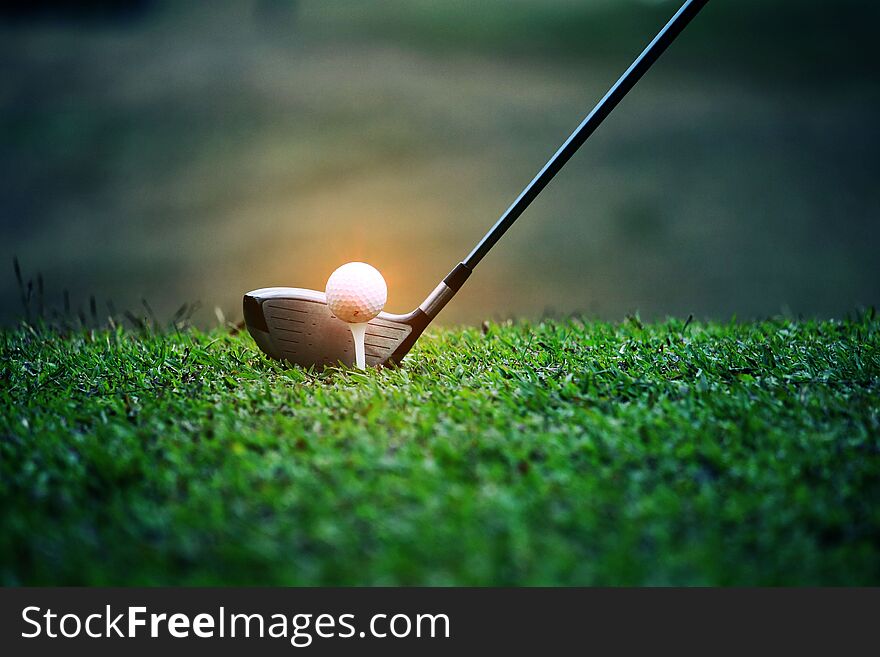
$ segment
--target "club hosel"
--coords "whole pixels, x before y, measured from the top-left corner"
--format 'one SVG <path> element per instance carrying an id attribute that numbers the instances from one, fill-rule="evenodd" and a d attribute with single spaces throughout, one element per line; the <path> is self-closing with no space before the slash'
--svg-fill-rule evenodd
<path id="1" fill-rule="evenodd" d="M 460 263 L 444 278 L 443 283 L 454 292 L 457 292 L 468 278 L 473 270 L 464 263 Z"/>
<path id="2" fill-rule="evenodd" d="M 429 318 L 433 319 L 442 309 L 462 286 L 472 272 L 472 270 L 463 263 L 459 263 L 429 295 L 419 307 Z"/>

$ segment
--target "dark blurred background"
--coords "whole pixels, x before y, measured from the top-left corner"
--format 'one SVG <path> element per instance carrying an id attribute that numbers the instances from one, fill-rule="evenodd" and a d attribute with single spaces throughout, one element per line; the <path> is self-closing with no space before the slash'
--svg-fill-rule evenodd
<path id="1" fill-rule="evenodd" d="M 271 284 L 322 288 L 331 270 L 354 258 L 375 264 L 389 280 L 389 311 L 410 309 L 462 258 L 676 8 L 679 0 L 384 0 L 378 1 L 106 2 L 8 2 L 0 12 L 0 253 L 0 322 L 12 322 L 22 314 L 12 263 L 17 255 L 27 278 L 42 273 L 47 304 L 59 306 L 66 288 L 74 307 L 112 299 L 118 308 L 139 307 L 144 296 L 161 316 L 169 316 L 182 302 L 201 301 L 200 323 L 213 324 L 215 305 L 236 320 L 243 291 Z M 871 0 L 714 0 L 511 230 L 441 317 L 447 323 L 578 311 L 613 320 L 638 310 L 646 318 L 670 315 L 744 319 L 776 313 L 837 316 L 880 301 L 879 82 L 875 52 L 880 4 Z"/>

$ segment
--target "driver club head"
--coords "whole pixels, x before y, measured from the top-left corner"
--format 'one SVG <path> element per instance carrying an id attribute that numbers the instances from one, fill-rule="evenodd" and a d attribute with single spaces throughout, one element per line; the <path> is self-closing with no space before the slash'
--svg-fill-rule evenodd
<path id="1" fill-rule="evenodd" d="M 245 294 L 243 300 L 243 314 L 248 331 L 262 351 L 273 358 L 305 367 L 321 367 L 338 365 L 351 366 L 355 365 L 355 350 L 352 335 L 347 324 L 334 316 L 327 305 L 325 293 L 309 289 L 285 287 L 260 288 Z M 368 322 L 365 339 L 366 364 L 370 366 L 396 365 L 407 354 L 430 320 L 420 308 L 404 315 L 396 315 L 384 312 Z"/>

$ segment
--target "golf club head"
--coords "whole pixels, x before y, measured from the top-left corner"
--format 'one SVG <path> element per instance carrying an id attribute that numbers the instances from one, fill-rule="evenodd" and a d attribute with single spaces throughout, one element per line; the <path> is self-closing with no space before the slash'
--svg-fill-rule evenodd
<path id="1" fill-rule="evenodd" d="M 327 305 L 324 292 L 301 288 L 273 287 L 258 289 L 245 294 L 243 300 L 243 312 L 247 329 L 263 352 L 273 358 L 305 367 L 321 367 L 338 365 L 353 366 L 355 362 L 355 350 L 351 332 L 347 324 L 334 316 Z M 420 308 L 405 315 L 396 315 L 382 312 L 368 323 L 365 342 L 366 363 L 370 366 L 396 365 L 407 354 L 430 320 Z"/>

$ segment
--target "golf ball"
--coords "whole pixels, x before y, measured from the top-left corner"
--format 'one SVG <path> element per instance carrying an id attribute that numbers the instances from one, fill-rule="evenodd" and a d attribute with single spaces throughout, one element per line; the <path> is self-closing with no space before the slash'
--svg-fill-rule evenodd
<path id="1" fill-rule="evenodd" d="M 387 286 L 380 272 L 370 265 L 360 262 L 352 262 L 341 266 L 332 273 L 326 284 L 326 298 L 329 309 L 337 318 L 350 323 L 360 323 L 367 322 L 379 314 L 387 301 Z"/>

